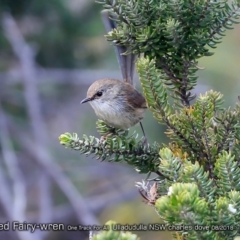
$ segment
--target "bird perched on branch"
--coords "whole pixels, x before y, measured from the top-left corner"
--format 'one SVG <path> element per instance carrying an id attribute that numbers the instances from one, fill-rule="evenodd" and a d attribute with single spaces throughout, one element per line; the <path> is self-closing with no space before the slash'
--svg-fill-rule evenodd
<path id="1" fill-rule="evenodd" d="M 87 92 L 87 97 L 80 102 L 83 103 L 89 102 L 92 107 L 96 113 L 97 117 L 105 122 L 110 126 L 115 128 L 126 129 L 130 128 L 138 123 L 140 123 L 144 136 L 145 134 L 141 122 L 147 107 L 146 102 L 144 98 L 141 93 L 136 90 L 133 85 L 134 63 L 136 57 L 134 54 L 122 55 L 129 50 L 128 47 L 122 46 L 115 46 L 116 51 L 120 68 L 123 76 L 123 81 L 107 78 L 98 80 L 93 83 L 89 88 Z M 115 21 L 109 18 L 109 14 L 107 10 L 102 10 L 102 15 L 103 21 L 107 30 L 110 31 L 116 27 Z"/>

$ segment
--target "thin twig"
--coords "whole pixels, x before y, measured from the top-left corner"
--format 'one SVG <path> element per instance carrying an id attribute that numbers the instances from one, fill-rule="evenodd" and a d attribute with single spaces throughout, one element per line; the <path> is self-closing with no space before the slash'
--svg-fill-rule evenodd
<path id="1" fill-rule="evenodd" d="M 59 186 L 69 200 L 73 207 L 78 218 L 79 222 L 85 225 L 94 224 L 98 224 L 97 220 L 89 208 L 87 201 L 85 201 L 78 191 L 74 186 L 67 176 L 63 173 L 60 167 L 55 163 L 41 146 L 36 146 L 29 138 L 22 136 L 21 139 L 21 143 L 26 150 L 33 155 L 36 161 L 43 167 Z"/>
<path id="2" fill-rule="evenodd" d="M 21 223 L 25 221 L 28 222 L 26 214 L 26 206 L 27 202 L 26 195 L 26 189 L 23 176 L 20 170 L 18 165 L 18 161 L 13 148 L 10 138 L 10 136 L 6 122 L 6 118 L 0 103 L 0 139 L 1 147 L 3 155 L 3 159 L 7 168 L 9 174 L 13 184 L 13 191 L 12 195 L 6 188 L 6 182 L 4 178 L 4 175 L 0 177 L 1 187 L 4 189 L 1 189 L 2 195 L 1 201 L 6 210 L 6 212 L 9 218 L 12 222 L 13 220 L 18 221 Z M 22 240 L 33 240 L 33 234 L 27 231 L 16 231 L 18 238 Z M 34 239 L 41 240 L 40 235 L 35 232 Z M 4 174 L 3 173 L 2 168 L 0 171 L 0 175 Z"/>
<path id="3" fill-rule="evenodd" d="M 51 195 L 51 180 L 49 175 L 47 174 L 41 174 L 39 181 L 39 192 L 40 197 L 39 202 L 40 200 L 39 206 L 40 204 L 39 222 L 42 223 L 51 223 L 53 220 L 53 210 L 52 212 L 53 205 Z M 48 234 L 48 232 L 46 231 L 40 231 L 39 233 L 44 240 Z"/>
<path id="4" fill-rule="evenodd" d="M 3 162 L 0 156 L 0 186 L 1 192 L 0 197 L 0 201 L 2 205 L 8 219 L 8 221 L 12 220 L 12 211 L 13 213 L 12 205 L 13 203 L 11 194 L 9 184 L 8 184 L 5 172 L 3 169 L 2 162 Z"/>
<path id="5" fill-rule="evenodd" d="M 36 85 L 37 76 L 35 70 L 34 59 L 34 55 L 32 50 L 25 41 L 18 28 L 14 20 L 10 14 L 4 14 L 3 23 L 5 34 L 11 45 L 21 64 L 25 90 L 24 92 L 29 115 L 31 122 L 35 143 L 28 139 L 24 140 L 27 142 L 26 146 L 31 153 L 35 156 L 35 158 L 45 171 L 47 173 L 53 178 L 68 198 L 74 209 L 79 221 L 84 224 L 96 224 L 98 222 L 89 209 L 87 204 L 67 176 L 62 173 L 60 168 L 51 158 L 48 152 L 47 145 L 46 128 L 40 110 L 40 100 L 38 91 Z"/>
<path id="6" fill-rule="evenodd" d="M 42 116 L 40 112 L 40 107 L 39 94 L 35 82 L 37 80 L 37 76 L 35 72 L 34 53 L 28 44 L 26 43 L 13 18 L 10 14 L 3 14 L 3 28 L 6 36 L 12 47 L 15 54 L 19 59 L 20 64 L 22 72 L 21 73 L 22 78 L 24 87 L 24 93 L 27 106 L 28 115 L 29 115 L 34 138 L 37 145 L 41 145 L 45 149 L 44 145 L 45 143 L 46 130 L 44 122 Z M 40 204 L 40 210 L 41 221 L 46 222 L 46 220 L 52 221 L 50 216 L 51 212 L 51 206 L 43 206 Z M 43 198 L 49 198 L 52 196 L 45 196 L 41 193 L 48 194 L 52 193 L 48 191 L 44 191 L 39 194 L 40 198 L 40 203 L 42 202 L 44 201 L 45 204 L 49 204 L 52 202 L 41 200 Z M 41 173 L 43 178 L 47 177 L 45 172 L 41 171 Z M 41 182 L 41 177 L 36 180 Z M 50 210 L 46 215 L 46 209 Z M 47 219 L 43 219 L 43 215 L 47 217 Z M 40 187 L 40 192 L 42 189 Z"/>
<path id="7" fill-rule="evenodd" d="M 27 200 L 26 199 L 26 190 L 24 180 L 22 173 L 19 168 L 18 164 L 18 160 L 16 156 L 10 139 L 10 135 L 8 131 L 8 127 L 7 127 L 5 115 L 2 109 L 0 103 L 0 140 L 3 157 L 3 161 L 4 160 L 11 179 L 13 183 L 13 194 L 12 211 L 13 219 L 18 219 L 18 221 L 22 221 L 27 220 L 25 214 Z"/>
<path id="8" fill-rule="evenodd" d="M 35 66 L 35 72 L 38 78 L 37 84 L 43 84 L 47 83 L 56 84 L 64 84 L 84 86 L 89 86 L 98 79 L 105 78 L 122 79 L 120 72 L 116 70 L 115 71 L 110 69 L 106 70 L 98 70 L 86 69 L 82 70 L 72 69 L 64 69 L 46 68 L 42 68 L 38 66 Z M 10 85 L 18 83 L 22 81 L 21 77 L 22 73 L 21 69 L 15 68 L 9 71 L 0 73 L 0 84 L 2 85 L 3 81 L 6 85 Z"/>

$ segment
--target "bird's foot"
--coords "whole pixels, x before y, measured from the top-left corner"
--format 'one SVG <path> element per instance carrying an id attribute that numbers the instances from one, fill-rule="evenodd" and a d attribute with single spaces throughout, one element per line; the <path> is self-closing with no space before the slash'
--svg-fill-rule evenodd
<path id="1" fill-rule="evenodd" d="M 106 140 L 108 135 L 110 134 L 108 133 L 104 135 L 102 137 L 101 135 L 100 142 L 101 143 L 102 143 Z"/>
<path id="2" fill-rule="evenodd" d="M 101 136 L 100 141 L 100 143 L 103 143 L 107 138 L 108 137 L 116 134 L 115 128 L 111 128 L 110 132 L 107 133 Z"/>
<path id="3" fill-rule="evenodd" d="M 142 142 L 145 148 L 146 147 L 147 148 L 149 144 L 148 143 L 147 137 L 145 135 L 144 138 L 143 137 Z"/>

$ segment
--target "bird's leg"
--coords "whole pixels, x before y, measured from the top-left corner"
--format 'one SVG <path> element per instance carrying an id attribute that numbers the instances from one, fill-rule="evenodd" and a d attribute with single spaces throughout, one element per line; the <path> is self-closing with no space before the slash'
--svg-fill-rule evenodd
<path id="1" fill-rule="evenodd" d="M 105 139 L 106 141 L 106 139 L 109 135 L 113 135 L 116 134 L 115 128 L 111 127 L 110 126 L 110 131 L 102 136 L 101 136 L 100 140 L 101 144 Z"/>
<path id="2" fill-rule="evenodd" d="M 146 137 L 144 129 L 142 124 L 140 121 L 140 125 L 144 136 L 143 143 L 147 148 L 148 144 L 147 137 Z"/>

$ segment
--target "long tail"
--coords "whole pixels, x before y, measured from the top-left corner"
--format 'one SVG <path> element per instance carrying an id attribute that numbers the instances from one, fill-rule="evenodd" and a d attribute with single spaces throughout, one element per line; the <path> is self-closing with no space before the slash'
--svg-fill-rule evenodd
<path id="1" fill-rule="evenodd" d="M 135 67 L 135 63 L 136 55 L 132 54 L 124 55 L 122 55 L 126 52 L 130 50 L 128 46 L 115 46 L 115 49 L 119 65 L 122 73 L 123 81 L 124 81 L 131 84 L 132 85 L 134 85 L 133 78 Z M 117 27 L 116 23 L 110 18 L 108 10 L 103 10 L 102 12 L 101 10 L 102 19 L 105 26 L 105 28 L 109 33 L 113 29 Z"/>

